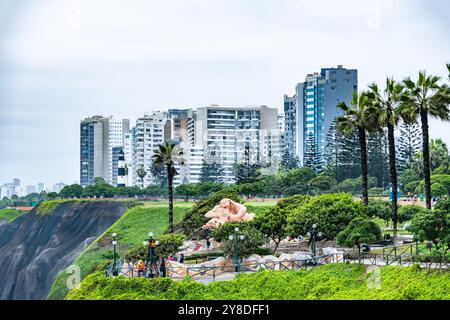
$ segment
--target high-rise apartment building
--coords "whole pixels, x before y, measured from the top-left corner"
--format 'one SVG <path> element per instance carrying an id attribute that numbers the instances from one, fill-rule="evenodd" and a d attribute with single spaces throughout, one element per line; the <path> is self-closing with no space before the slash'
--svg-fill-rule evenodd
<path id="1" fill-rule="evenodd" d="M 244 161 L 246 158 L 251 163 L 256 163 L 261 161 L 261 130 L 277 130 L 277 109 L 264 106 L 232 107 L 209 106 L 198 108 L 195 115 L 195 133 L 194 146 L 202 146 L 205 158 L 210 153 L 212 153 L 220 155 L 225 174 L 224 179 L 225 184 L 234 182 L 234 164 Z"/>
<path id="2" fill-rule="evenodd" d="M 317 72 L 307 75 L 304 82 L 300 83 L 296 86 L 296 92 L 294 96 L 284 96 L 284 102 L 285 124 L 285 147 L 304 164 L 309 162 L 313 148 L 321 159 L 323 156 L 325 145 L 325 138 L 331 124 L 335 117 L 342 114 L 336 107 L 340 100 L 350 104 L 353 91 L 357 91 L 357 86 L 358 78 L 356 69 L 345 69 L 340 65 L 336 68 L 323 68 L 320 73 Z M 321 170 L 320 165 L 316 169 Z"/>
<path id="3" fill-rule="evenodd" d="M 40 193 L 44 191 L 45 191 L 45 185 L 42 183 L 38 183 L 37 186 L 37 192 Z"/>
<path id="4" fill-rule="evenodd" d="M 123 149 L 124 153 L 124 158 L 126 170 L 126 186 L 131 186 L 133 185 L 134 163 L 135 158 L 134 158 L 136 146 L 136 131 L 134 127 L 130 130 L 130 131 L 125 133 L 124 138 L 124 145 Z"/>
<path id="5" fill-rule="evenodd" d="M 124 139 L 125 133 L 130 131 L 130 123 L 128 119 L 115 119 L 109 116 L 108 121 L 108 173 L 107 182 L 113 185 L 117 184 L 116 177 L 117 179 L 117 171 L 113 166 L 113 149 L 116 147 L 123 147 L 124 143 Z"/>
<path id="6" fill-rule="evenodd" d="M 66 187 L 66 184 L 62 182 L 58 182 L 60 183 L 56 183 L 53 187 L 53 192 L 59 193 L 64 187 L 65 185 Z"/>
<path id="7" fill-rule="evenodd" d="M 133 185 L 138 185 L 141 181 L 136 172 L 142 165 L 147 172 L 147 174 L 144 179 L 144 186 L 159 183 L 150 173 L 150 169 L 152 165 L 152 159 L 154 152 L 158 147 L 161 144 L 165 141 L 170 139 L 170 122 L 168 113 L 164 112 L 154 112 L 153 114 L 144 116 L 136 121 L 135 132 L 135 145 L 134 160 L 133 181 Z"/>
<path id="8" fill-rule="evenodd" d="M 201 173 L 203 162 L 203 146 L 193 146 L 189 143 L 181 141 L 178 145 L 183 151 L 184 165 L 175 164 L 175 168 L 179 174 L 174 177 L 174 185 L 179 185 L 185 183 L 196 183 L 200 182 Z"/>
<path id="9" fill-rule="evenodd" d="M 113 175 L 112 160 L 112 149 L 117 146 L 122 146 L 124 138 L 125 132 L 129 131 L 129 120 L 125 119 L 120 120 L 116 120 L 111 117 L 93 116 L 82 120 L 80 126 L 80 183 L 82 186 L 93 185 L 96 177 L 101 177 L 112 184 Z"/>
<path id="10" fill-rule="evenodd" d="M 27 187 L 26 185 L 25 192 L 26 190 L 26 195 L 33 194 L 31 193 L 36 193 L 36 187 L 33 185 L 28 185 Z"/>

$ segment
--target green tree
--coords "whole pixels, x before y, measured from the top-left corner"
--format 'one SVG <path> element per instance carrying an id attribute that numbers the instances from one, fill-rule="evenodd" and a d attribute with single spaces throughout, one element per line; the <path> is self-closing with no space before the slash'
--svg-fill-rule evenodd
<path id="1" fill-rule="evenodd" d="M 307 194 L 309 191 L 309 182 L 316 176 L 314 171 L 311 168 L 303 167 L 302 168 L 294 169 L 279 174 L 279 179 L 278 183 L 283 194 L 289 196 L 300 194 Z"/>
<path id="2" fill-rule="evenodd" d="M 292 154 L 289 149 L 284 149 L 280 163 L 280 167 L 282 171 L 287 171 L 293 169 L 299 168 L 300 167 L 300 163 L 298 159 L 293 155 Z"/>
<path id="3" fill-rule="evenodd" d="M 430 168 L 432 173 L 450 173 L 449 169 L 450 165 L 450 159 L 449 152 L 447 146 L 442 139 L 431 139 L 430 146 Z"/>
<path id="4" fill-rule="evenodd" d="M 178 174 L 174 166 L 176 164 L 184 165 L 183 153 L 182 149 L 178 147 L 174 142 L 167 141 L 160 145 L 156 151 L 153 156 L 153 162 L 157 165 L 165 166 L 167 174 L 168 180 L 169 207 L 169 232 L 173 233 L 174 229 L 173 220 L 173 178 Z"/>
<path id="5" fill-rule="evenodd" d="M 287 236 L 287 217 L 284 211 L 276 206 L 269 210 L 265 211 L 259 214 L 254 220 L 255 227 L 263 234 L 271 238 L 275 245 L 273 252 L 275 254 L 280 242 Z"/>
<path id="6" fill-rule="evenodd" d="M 368 132 L 367 137 L 367 150 L 368 170 L 369 180 L 371 176 L 376 179 L 376 187 L 386 188 L 388 184 L 389 180 L 389 166 L 388 145 L 388 141 L 386 133 L 384 130 L 376 130 L 373 132 Z"/>
<path id="7" fill-rule="evenodd" d="M 402 223 L 406 222 L 412 219 L 415 215 L 426 212 L 426 208 L 416 205 L 403 205 L 399 207 L 398 215 L 399 219 L 399 222 Z"/>
<path id="8" fill-rule="evenodd" d="M 309 185 L 311 190 L 314 194 L 318 194 L 328 192 L 333 188 L 336 183 L 334 179 L 332 177 L 325 175 L 322 174 L 317 176 L 310 180 Z"/>
<path id="9" fill-rule="evenodd" d="M 431 185 L 431 193 L 433 197 L 439 197 L 443 196 L 448 195 L 448 192 L 446 188 L 441 184 L 437 182 Z"/>
<path id="10" fill-rule="evenodd" d="M 77 184 L 71 184 L 73 185 L 68 185 L 64 186 L 59 195 L 64 198 L 71 198 L 76 197 L 74 198 L 79 198 L 81 197 L 83 192 L 83 188 L 81 185 Z"/>
<path id="11" fill-rule="evenodd" d="M 354 201 L 352 196 L 348 194 L 324 194 L 319 196 L 310 198 L 301 206 L 292 208 L 292 212 L 288 217 L 288 225 L 289 233 L 293 236 L 306 235 L 313 224 L 317 224 L 319 229 L 327 240 L 333 240 L 337 235 L 341 231 L 355 218 L 361 216 L 366 217 L 366 207 L 360 202 Z"/>
<path id="12" fill-rule="evenodd" d="M 441 247 L 442 243 L 447 240 L 450 229 L 448 214 L 445 210 L 435 209 L 433 210 L 428 210 L 425 212 L 420 212 L 411 219 L 410 224 L 407 229 L 414 234 L 414 238 L 419 241 L 423 241 L 427 240 L 432 242 L 438 251 Z"/>
<path id="13" fill-rule="evenodd" d="M 236 183 L 252 183 L 256 181 L 260 178 L 260 169 L 261 167 L 259 163 L 252 163 L 245 162 L 241 163 L 235 163 L 234 166 L 234 172 Z"/>
<path id="14" fill-rule="evenodd" d="M 399 171 L 402 172 L 407 169 L 410 168 L 413 162 L 416 155 L 421 149 L 421 134 L 419 126 L 416 121 L 410 123 L 403 121 L 399 128 L 400 132 L 398 140 L 399 149 L 398 156 Z"/>
<path id="15" fill-rule="evenodd" d="M 385 221 L 386 225 L 387 226 L 392 217 L 392 206 L 390 202 L 382 200 L 370 200 L 368 207 L 367 214 L 369 217 L 374 218 L 372 217 L 377 217 Z"/>
<path id="16" fill-rule="evenodd" d="M 152 163 L 150 167 L 150 172 L 153 178 L 158 182 L 161 187 L 167 187 L 168 182 L 166 169 L 164 165 L 160 165 L 153 162 Z"/>
<path id="17" fill-rule="evenodd" d="M 404 80 L 406 91 L 402 98 L 402 102 L 400 109 L 402 116 L 407 122 L 411 122 L 420 117 L 422 129 L 423 144 L 422 148 L 423 156 L 423 174 L 425 182 L 425 196 L 427 209 L 431 209 L 431 172 L 430 159 L 429 136 L 429 129 L 428 118 L 431 116 L 445 121 L 450 120 L 450 111 L 449 107 L 450 101 L 450 89 L 445 85 L 439 85 L 440 78 L 436 76 L 427 76 L 425 72 L 419 72 L 418 80 L 414 82 L 409 78 Z"/>
<path id="18" fill-rule="evenodd" d="M 145 168 L 144 169 L 144 165 L 141 165 L 141 166 L 137 168 L 136 173 L 141 180 L 142 186 L 142 190 L 144 187 L 144 179 L 147 174 L 147 172 Z"/>
<path id="19" fill-rule="evenodd" d="M 323 159 L 313 132 L 309 132 L 306 139 L 305 144 L 304 166 L 310 168 L 316 172 L 321 172 L 323 169 Z"/>
<path id="20" fill-rule="evenodd" d="M 337 119 L 335 118 L 330 126 L 329 130 L 326 137 L 326 143 L 324 151 L 324 155 L 326 166 L 325 173 L 331 176 L 334 176 L 335 180 L 339 182 L 349 178 L 357 178 L 359 175 L 361 170 L 360 165 L 360 161 L 354 155 L 360 153 L 359 142 L 357 130 L 353 130 L 353 132 L 345 134 L 338 129 L 337 124 Z"/>
<path id="21" fill-rule="evenodd" d="M 225 174 L 224 169 L 221 163 L 216 161 L 211 161 L 211 163 L 209 163 L 204 159 L 202 164 L 200 176 L 200 182 L 214 182 L 219 183 L 223 182 L 223 178 Z"/>
<path id="22" fill-rule="evenodd" d="M 343 111 L 344 115 L 337 118 L 337 124 L 340 131 L 349 135 L 357 129 L 360 148 L 361 171 L 362 181 L 362 190 L 363 202 L 367 207 L 368 203 L 368 173 L 367 150 L 366 129 L 369 127 L 366 118 L 367 107 L 370 102 L 367 96 L 367 93 L 363 92 L 360 94 L 354 92 L 352 96 L 351 106 L 342 101 L 336 106 Z"/>
<path id="23" fill-rule="evenodd" d="M 179 195 L 183 196 L 186 202 L 189 201 L 189 198 L 193 197 L 197 194 L 196 185 L 194 184 L 181 184 L 175 188 L 175 192 L 178 196 Z"/>
<path id="24" fill-rule="evenodd" d="M 372 103 L 368 109 L 369 120 L 371 126 L 380 129 L 387 128 L 389 151 L 389 157 L 390 177 L 392 189 L 392 210 L 393 232 L 393 241 L 397 241 L 398 208 L 397 194 L 398 186 L 397 167 L 396 162 L 397 158 L 395 144 L 395 129 L 400 119 L 400 115 L 397 110 L 400 103 L 401 98 L 404 93 L 404 87 L 400 84 L 396 82 L 391 78 L 386 78 L 386 87 L 382 93 L 377 84 L 374 83 L 369 86 L 370 90 L 369 97 Z"/>
<path id="25" fill-rule="evenodd" d="M 361 217 L 353 219 L 346 228 L 337 235 L 337 243 L 340 245 L 351 248 L 352 247 L 357 246 L 359 253 L 361 248 L 361 244 L 365 243 L 369 243 L 368 244 L 381 239 L 381 231 L 378 225 L 374 222 L 365 218 L 359 218 Z"/>

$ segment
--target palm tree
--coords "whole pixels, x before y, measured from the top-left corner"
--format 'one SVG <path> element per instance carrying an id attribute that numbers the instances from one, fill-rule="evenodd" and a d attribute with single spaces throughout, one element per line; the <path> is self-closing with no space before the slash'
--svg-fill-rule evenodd
<path id="1" fill-rule="evenodd" d="M 183 155 L 183 150 L 177 146 L 174 142 L 167 141 L 162 144 L 158 146 L 158 148 L 153 156 L 153 163 L 156 165 L 165 166 L 167 170 L 168 185 L 169 201 L 169 232 L 173 233 L 174 229 L 173 224 L 173 178 L 178 174 L 174 166 L 177 163 L 183 166 L 184 162 Z"/>
<path id="2" fill-rule="evenodd" d="M 147 174 L 147 172 L 145 168 L 144 169 L 144 165 L 141 165 L 136 171 L 136 173 L 141 180 L 142 186 L 142 190 L 144 187 L 144 179 Z"/>
<path id="3" fill-rule="evenodd" d="M 368 175 L 367 152 L 366 129 L 369 128 L 366 118 L 367 107 L 369 103 L 369 100 L 366 92 L 359 93 L 353 92 L 350 106 L 342 101 L 338 103 L 337 107 L 343 111 L 344 115 L 336 118 L 338 130 L 345 134 L 349 135 L 357 131 L 360 147 L 361 174 L 362 178 L 362 190 L 363 202 L 367 207 L 368 203 Z"/>
<path id="4" fill-rule="evenodd" d="M 406 121 L 412 121 L 420 117 L 423 141 L 423 173 L 425 185 L 425 196 L 427 209 L 431 209 L 431 179 L 430 160 L 429 137 L 429 129 L 428 120 L 429 116 L 446 121 L 450 120 L 450 90 L 448 86 L 444 85 L 439 85 L 440 77 L 436 76 L 427 76 L 425 71 L 420 71 L 417 82 L 413 82 L 409 77 L 403 81 L 406 87 L 406 91 L 402 98 L 402 102 L 399 108 L 399 112 Z"/>
<path id="5" fill-rule="evenodd" d="M 374 83 L 368 86 L 370 90 L 368 94 L 372 104 L 368 108 L 367 115 L 372 126 L 381 129 L 387 127 L 389 151 L 389 157 L 390 173 L 392 192 L 392 210 L 393 232 L 393 243 L 397 240 L 398 208 L 397 194 L 398 184 L 396 161 L 395 136 L 394 135 L 395 129 L 400 119 L 397 109 L 402 95 L 404 91 L 404 87 L 400 84 L 395 82 L 392 78 L 386 78 L 386 87 L 383 92 L 380 92 L 378 85 Z"/>

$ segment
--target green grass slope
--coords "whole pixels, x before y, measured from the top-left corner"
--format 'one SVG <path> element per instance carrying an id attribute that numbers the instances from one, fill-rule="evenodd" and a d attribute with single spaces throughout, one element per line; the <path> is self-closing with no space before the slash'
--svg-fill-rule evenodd
<path id="1" fill-rule="evenodd" d="M 167 278 L 150 279 L 140 278 L 127 279 L 123 277 L 107 278 L 101 273 L 95 273 L 88 276 L 81 284 L 80 289 L 75 289 L 70 292 L 66 299 L 77 300 L 112 300 L 116 299 L 157 300 L 204 300 L 209 299 L 242 300 L 246 299 L 279 300 L 325 300 L 329 299 L 346 300 L 376 300 L 380 299 L 395 300 L 405 300 L 450 299 L 450 273 L 442 271 L 431 271 L 421 270 L 415 267 L 398 267 L 388 266 L 368 273 L 364 265 L 333 264 L 315 268 L 311 270 L 289 271 L 262 271 L 251 274 L 242 274 L 230 281 L 214 282 L 206 285 L 187 279 L 176 282 Z"/>
<path id="2" fill-rule="evenodd" d="M 24 212 L 19 210 L 13 209 L 3 209 L 1 210 L 0 211 L 0 221 L 5 220 L 9 222 L 11 222 L 15 220 L 18 217 L 26 213 Z"/>

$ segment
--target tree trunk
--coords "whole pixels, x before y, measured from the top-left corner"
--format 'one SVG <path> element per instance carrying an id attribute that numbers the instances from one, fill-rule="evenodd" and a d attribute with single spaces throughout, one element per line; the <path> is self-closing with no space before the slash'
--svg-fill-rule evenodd
<path id="1" fill-rule="evenodd" d="M 172 233 L 174 232 L 173 219 L 173 178 L 172 169 L 171 165 L 167 165 L 168 181 L 169 204 L 169 232 Z"/>
<path id="2" fill-rule="evenodd" d="M 430 165 L 429 142 L 429 137 L 428 118 L 427 111 L 422 108 L 421 107 L 420 111 L 422 131 L 423 141 L 423 171 L 425 186 L 425 195 L 426 205 L 427 209 L 431 209 L 431 180 Z"/>
<path id="3" fill-rule="evenodd" d="M 398 204 L 397 200 L 398 192 L 397 193 L 398 187 L 397 175 L 396 164 L 396 152 L 395 148 L 394 127 L 392 124 L 388 123 L 387 127 L 388 129 L 389 156 L 390 171 L 392 191 L 392 210 L 393 216 L 392 214 L 393 228 L 393 243 L 395 244 L 397 237 L 398 211 Z"/>
<path id="4" fill-rule="evenodd" d="M 275 248 L 274 246 L 273 254 L 275 254 L 278 248 L 279 244 L 281 240 L 277 241 L 274 240 Z"/>
<path id="5" fill-rule="evenodd" d="M 364 205 L 368 206 L 368 171 L 367 156 L 367 152 L 366 133 L 364 128 L 358 128 L 358 132 L 360 147 L 361 172 L 362 178 L 362 193 L 363 201 Z"/>

